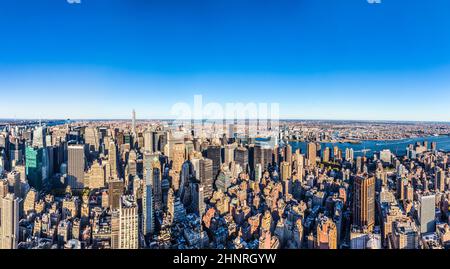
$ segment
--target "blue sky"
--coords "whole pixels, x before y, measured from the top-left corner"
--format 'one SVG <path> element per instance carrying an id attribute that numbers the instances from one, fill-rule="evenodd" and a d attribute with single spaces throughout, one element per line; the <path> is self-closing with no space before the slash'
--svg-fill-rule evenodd
<path id="1" fill-rule="evenodd" d="M 0 118 L 130 118 L 132 108 L 136 109 L 138 118 L 164 118 L 169 116 L 172 105 L 178 102 L 193 103 L 194 94 L 202 94 L 205 102 L 279 102 L 281 118 L 450 121 L 450 0 L 382 0 L 381 4 L 368 4 L 366 0 L 159 0 L 81 0 L 81 4 L 70 4 L 65 0 L 12 0 L 0 2 L 0 101 Z"/>

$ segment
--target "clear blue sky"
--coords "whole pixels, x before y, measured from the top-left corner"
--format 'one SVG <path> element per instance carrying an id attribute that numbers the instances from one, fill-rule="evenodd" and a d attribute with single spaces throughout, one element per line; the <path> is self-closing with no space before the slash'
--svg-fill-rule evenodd
<path id="1" fill-rule="evenodd" d="M 0 3 L 0 118 L 130 118 L 132 108 L 136 109 L 138 118 L 166 118 L 172 105 L 178 102 L 192 103 L 194 94 L 203 94 L 204 102 L 279 102 L 282 118 L 397 120 L 427 120 L 450 121 L 450 0 L 382 0 L 381 4 L 368 4 L 366 0 L 159 0 L 81 0 L 81 4 L 70 4 L 65 0 L 5 0 Z"/>

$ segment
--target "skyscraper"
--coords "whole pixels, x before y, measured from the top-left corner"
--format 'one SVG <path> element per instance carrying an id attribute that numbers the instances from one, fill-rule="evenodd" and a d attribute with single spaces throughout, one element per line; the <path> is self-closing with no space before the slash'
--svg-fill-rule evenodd
<path id="1" fill-rule="evenodd" d="M 136 136 L 136 114 L 134 109 L 133 108 L 132 115 L 132 133 L 135 138 Z"/>
<path id="2" fill-rule="evenodd" d="M 43 150 L 42 148 L 27 146 L 26 149 L 25 153 L 26 157 L 26 177 L 29 182 L 30 186 L 35 188 L 38 190 L 40 190 L 42 186 L 42 168 Z"/>
<path id="3" fill-rule="evenodd" d="M 172 154 L 172 170 L 179 172 L 181 171 L 182 164 L 183 164 L 186 158 L 185 153 L 186 151 L 184 143 L 177 143 L 173 145 Z"/>
<path id="4" fill-rule="evenodd" d="M 292 164 L 292 146 L 289 144 L 287 144 L 285 148 L 284 158 L 286 162 L 289 162 L 287 163 Z"/>
<path id="5" fill-rule="evenodd" d="M 212 195 L 213 189 L 213 161 L 210 159 L 206 158 L 199 160 L 199 171 L 200 169 L 199 177 L 200 183 L 203 187 L 204 191 L 204 197 L 209 199 Z"/>
<path id="6" fill-rule="evenodd" d="M 85 145 L 69 145 L 68 148 L 68 185 L 70 185 L 72 189 L 80 189 L 84 187 L 84 172 L 86 164 L 85 149 Z"/>
<path id="7" fill-rule="evenodd" d="M 224 163 L 228 165 L 232 162 L 234 161 L 234 159 L 236 144 L 227 144 L 229 145 L 225 145 L 224 154 Z"/>
<path id="8" fill-rule="evenodd" d="M 427 233 L 434 232 L 435 230 L 435 196 L 434 194 L 430 194 L 428 195 L 422 195 L 420 198 L 420 208 L 419 212 L 420 228 L 420 232 L 423 233 Z"/>
<path id="9" fill-rule="evenodd" d="M 153 132 L 149 130 L 145 130 L 144 135 L 144 151 L 152 153 L 154 151 L 153 144 Z"/>
<path id="10" fill-rule="evenodd" d="M 155 210 L 161 210 L 163 201 L 162 194 L 162 175 L 161 164 L 159 160 L 155 157 L 153 160 L 151 169 L 152 177 L 152 184 L 153 192 L 154 204 Z"/>
<path id="11" fill-rule="evenodd" d="M 142 210 L 143 218 L 142 220 L 143 228 L 142 230 L 144 235 L 152 234 L 154 231 L 154 214 L 153 193 L 152 186 L 150 182 L 151 182 L 151 171 L 148 171 L 148 175 L 146 177 L 145 185 L 143 190 L 142 205 Z"/>
<path id="12" fill-rule="evenodd" d="M 132 197 L 127 196 L 123 196 L 121 200 L 120 206 L 119 237 L 119 249 L 137 249 L 139 246 L 139 237 L 138 230 L 139 232 L 138 219 L 138 209 L 137 205 Z"/>
<path id="13" fill-rule="evenodd" d="M 330 148 L 328 147 L 326 147 L 323 152 L 323 158 L 322 158 L 324 163 L 328 163 L 330 160 Z"/>
<path id="14" fill-rule="evenodd" d="M 316 144 L 313 142 L 309 142 L 307 145 L 307 157 L 311 166 L 315 166 L 316 165 L 317 151 Z"/>
<path id="15" fill-rule="evenodd" d="M 372 229 L 375 223 L 375 177 L 359 176 L 354 177 L 353 204 L 353 224 L 362 227 L 367 227 L 368 231 Z"/>
<path id="16" fill-rule="evenodd" d="M 111 209 L 113 210 L 115 209 L 119 209 L 120 205 L 120 201 L 122 193 L 123 193 L 124 183 L 122 180 L 114 179 L 116 180 L 111 180 L 109 183 L 108 189 L 109 195 L 109 204 Z"/>
<path id="17" fill-rule="evenodd" d="M 113 178 L 117 178 L 118 174 L 117 165 L 118 161 L 117 160 L 117 151 L 115 143 L 112 140 L 109 145 L 108 152 L 108 159 L 110 167 L 109 175 L 109 176 Z"/>
<path id="18" fill-rule="evenodd" d="M 45 133 L 46 135 L 46 128 L 42 126 L 38 126 L 33 132 L 33 137 L 32 146 L 35 147 L 41 148 L 46 146 Z"/>
<path id="19" fill-rule="evenodd" d="M 220 146 L 212 145 L 207 148 L 207 155 L 208 159 L 212 160 L 212 179 L 215 179 L 218 174 L 222 162 L 221 159 L 221 148 Z"/>
<path id="20" fill-rule="evenodd" d="M 445 171 L 441 169 L 443 168 L 437 167 L 435 171 L 435 179 L 434 183 L 435 189 L 436 191 L 443 192 L 445 191 Z"/>
<path id="21" fill-rule="evenodd" d="M 19 237 L 19 203 L 22 200 L 11 193 L 9 193 L 4 197 L 0 198 L 0 249 L 13 249 L 17 248 Z"/>
<path id="22" fill-rule="evenodd" d="M 353 148 L 346 148 L 345 151 L 345 155 L 346 161 L 352 161 L 354 158 L 354 152 Z"/>
<path id="23" fill-rule="evenodd" d="M 248 166 L 249 162 L 248 155 L 248 150 L 244 147 L 239 147 L 235 149 L 235 155 L 234 159 L 236 163 L 240 165 L 243 170 L 243 171 L 248 172 Z"/>
<path id="24" fill-rule="evenodd" d="M 92 151 L 97 152 L 99 149 L 100 138 L 99 137 L 99 133 L 96 127 L 87 127 L 85 130 L 85 144 L 87 144 L 89 148 L 89 151 Z"/>

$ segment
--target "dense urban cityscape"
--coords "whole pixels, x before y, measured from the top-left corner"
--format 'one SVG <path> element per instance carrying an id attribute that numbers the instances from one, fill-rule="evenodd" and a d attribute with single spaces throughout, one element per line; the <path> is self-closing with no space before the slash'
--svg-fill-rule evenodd
<path id="1" fill-rule="evenodd" d="M 5 249 L 246 249 L 441 249 L 450 247 L 449 187 L 450 123 L 414 123 L 280 120 L 275 127 L 270 121 L 237 120 L 208 123 L 187 122 L 178 126 L 167 120 L 137 120 L 134 110 L 130 120 L 91 120 L 33 121 L 1 120 L 0 128 L 0 248 Z M 382 142 L 387 143 L 357 151 L 353 148 L 363 143 Z M 402 141 L 406 145 L 398 152 L 388 145 L 393 141 Z"/>
<path id="2" fill-rule="evenodd" d="M 404 268 L 424 262 L 426 267 L 446 259 L 441 253 L 450 247 L 450 0 L 234 0 L 4 0 L 0 2 L 1 41 L 0 46 L 0 253 L 14 265 L 33 268 L 41 266 L 122 267 L 192 265 L 202 267 L 273 265 L 278 268 L 305 267 L 385 268 L 392 265 L 390 258 Z"/>

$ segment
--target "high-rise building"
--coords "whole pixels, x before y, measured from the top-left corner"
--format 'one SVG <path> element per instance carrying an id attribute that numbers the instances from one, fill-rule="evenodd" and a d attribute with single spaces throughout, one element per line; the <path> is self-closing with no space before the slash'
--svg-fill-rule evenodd
<path id="1" fill-rule="evenodd" d="M 291 175 L 291 167 L 290 163 L 286 162 L 282 162 L 280 168 L 281 174 L 281 178 L 284 182 L 285 181 L 289 179 L 290 179 Z"/>
<path id="2" fill-rule="evenodd" d="M 162 172 L 160 160 L 155 157 L 153 160 L 151 170 L 152 178 L 152 182 L 151 180 L 153 190 L 154 206 L 155 210 L 162 210 L 162 205 L 163 201 L 162 194 Z"/>
<path id="3" fill-rule="evenodd" d="M 225 145 L 224 154 L 224 163 L 228 165 L 232 162 L 234 161 L 235 150 L 236 148 L 236 144 L 227 144 L 229 145 Z"/>
<path id="4" fill-rule="evenodd" d="M 212 195 L 213 189 L 213 161 L 210 159 L 206 158 L 199 160 L 199 171 L 200 169 L 199 177 L 200 183 L 203 187 L 204 191 L 204 197 L 209 199 Z"/>
<path id="5" fill-rule="evenodd" d="M 432 143 L 431 141 L 431 151 L 436 151 L 437 149 L 437 144 L 434 140 Z"/>
<path id="6" fill-rule="evenodd" d="M 419 245 L 419 233 L 416 226 L 414 222 L 408 218 L 403 218 L 398 220 L 393 223 L 393 231 L 391 236 L 392 240 L 390 240 L 391 244 L 391 248 L 396 249 L 417 249 Z"/>
<path id="7" fill-rule="evenodd" d="M 359 176 L 354 177 L 353 204 L 353 224 L 362 227 L 366 227 L 370 231 L 373 227 L 375 223 L 375 177 Z"/>
<path id="8" fill-rule="evenodd" d="M 38 126 L 33 132 L 33 137 L 32 146 L 35 147 L 41 148 L 46 146 L 46 138 L 45 140 L 46 128 L 43 126 Z"/>
<path id="9" fill-rule="evenodd" d="M 136 136 L 136 114 L 134 109 L 133 108 L 132 115 L 132 133 L 134 136 L 135 138 Z"/>
<path id="10" fill-rule="evenodd" d="M 318 220 L 316 231 L 316 237 L 315 248 L 320 249 L 337 249 L 337 229 L 336 225 L 331 218 L 329 218 L 325 216 L 321 216 Z"/>
<path id="11" fill-rule="evenodd" d="M 420 198 L 420 208 L 419 212 L 420 230 L 421 233 L 427 233 L 434 232 L 436 227 L 435 222 L 435 196 L 434 194 L 430 194 L 428 195 L 422 195 Z"/>
<path id="12" fill-rule="evenodd" d="M 104 188 L 105 184 L 105 164 L 102 163 L 96 160 L 93 163 L 85 175 L 85 186 L 87 182 L 87 185 L 92 189 L 97 189 Z"/>
<path id="13" fill-rule="evenodd" d="M 111 248 L 114 249 L 119 249 L 120 247 L 120 240 L 119 236 L 120 224 L 120 210 L 118 209 L 116 209 L 111 211 Z M 119 201 L 120 203 L 120 198 Z"/>
<path id="14" fill-rule="evenodd" d="M 0 179 L 0 198 L 2 198 L 6 196 L 9 192 L 9 185 L 7 180 L 5 179 Z"/>
<path id="15" fill-rule="evenodd" d="M 99 144 L 100 142 L 99 133 L 96 127 L 87 127 L 85 130 L 85 135 L 84 133 L 85 139 L 85 144 L 87 144 L 89 148 L 89 152 L 90 151 L 96 152 L 99 151 Z"/>
<path id="16" fill-rule="evenodd" d="M 124 182 L 121 180 L 116 179 L 110 181 L 108 190 L 109 194 L 109 204 L 112 210 L 117 209 L 119 209 L 120 205 L 120 200 L 124 190 Z"/>
<path id="17" fill-rule="evenodd" d="M 354 158 L 354 152 L 353 148 L 346 148 L 345 151 L 345 157 L 346 161 L 352 161 Z"/>
<path id="18" fill-rule="evenodd" d="M 316 165 L 317 153 L 317 148 L 315 143 L 313 142 L 309 142 L 307 145 L 307 158 L 309 162 L 309 165 L 314 166 Z"/>
<path id="19" fill-rule="evenodd" d="M 381 162 L 382 160 L 385 164 L 386 163 L 390 164 L 392 160 L 392 154 L 390 150 L 389 149 L 385 149 L 380 152 L 380 156 Z"/>
<path id="20" fill-rule="evenodd" d="M 290 164 L 292 164 L 292 146 L 289 144 L 287 144 L 285 148 L 284 156 L 284 160 Z"/>
<path id="21" fill-rule="evenodd" d="M 148 171 L 149 175 L 147 176 L 146 177 L 145 185 L 143 190 L 142 201 L 142 213 L 143 217 L 142 220 L 143 228 L 142 230 L 144 235 L 152 234 L 154 231 L 154 211 L 153 196 L 153 192 L 151 182 L 151 171 Z"/>
<path id="22" fill-rule="evenodd" d="M 444 192 L 445 190 L 445 171 L 439 167 L 437 167 L 435 171 L 435 180 L 434 182 L 435 190 L 440 192 Z"/>
<path id="23" fill-rule="evenodd" d="M 249 162 L 248 157 L 248 150 L 244 147 L 239 147 L 235 149 L 235 155 L 234 159 L 236 163 L 240 165 L 243 170 L 247 172 L 248 170 L 248 166 Z"/>
<path id="24" fill-rule="evenodd" d="M 231 185 L 232 176 L 231 171 L 227 170 L 219 172 L 219 174 L 215 182 L 216 189 L 222 191 L 222 192 L 226 192 Z"/>
<path id="25" fill-rule="evenodd" d="M 222 162 L 221 155 L 221 148 L 220 146 L 212 145 L 207 148 L 207 158 L 211 160 L 212 160 L 212 178 L 215 179 L 218 174 Z"/>
<path id="26" fill-rule="evenodd" d="M 328 147 L 326 147 L 323 152 L 322 160 L 325 164 L 326 163 L 330 162 L 330 148 Z"/>
<path id="27" fill-rule="evenodd" d="M 42 186 L 42 168 L 43 152 L 43 148 L 33 147 L 27 146 L 25 151 L 26 159 L 26 177 L 31 187 L 38 189 L 36 190 L 40 190 Z"/>
<path id="28" fill-rule="evenodd" d="M 133 198 L 128 196 L 122 196 L 119 212 L 120 212 L 119 233 L 119 249 L 139 249 L 139 238 L 138 211 L 138 207 Z"/>
<path id="29" fill-rule="evenodd" d="M 204 198 L 204 188 L 201 184 L 197 183 L 193 183 L 191 184 L 192 194 L 192 201 L 191 205 L 192 211 L 196 213 L 201 217 L 202 217 L 205 212 L 206 208 Z"/>
<path id="30" fill-rule="evenodd" d="M 72 189 L 82 189 L 84 186 L 84 175 L 86 164 L 85 145 L 68 145 L 68 175 L 67 179 L 68 181 L 68 185 L 70 185 Z"/>
<path id="31" fill-rule="evenodd" d="M 0 199 L 0 249 L 13 249 L 17 248 L 19 237 L 19 205 L 22 200 L 11 193 L 9 193 L 4 197 Z"/>
<path id="32" fill-rule="evenodd" d="M 109 160 L 110 169 L 109 173 L 107 173 L 109 177 L 116 178 L 118 177 L 118 171 L 117 166 L 118 168 L 117 151 L 116 146 L 114 142 L 112 141 L 111 141 L 108 148 L 108 162 Z"/>
<path id="33" fill-rule="evenodd" d="M 149 130 L 146 130 L 144 133 L 144 151 L 146 152 L 150 152 L 150 153 L 154 152 L 153 143 L 153 132 Z"/>
<path id="34" fill-rule="evenodd" d="M 185 153 L 186 151 L 184 143 L 178 143 L 173 145 L 172 154 L 172 170 L 179 172 L 181 171 L 182 164 L 183 164 L 186 158 Z"/>

